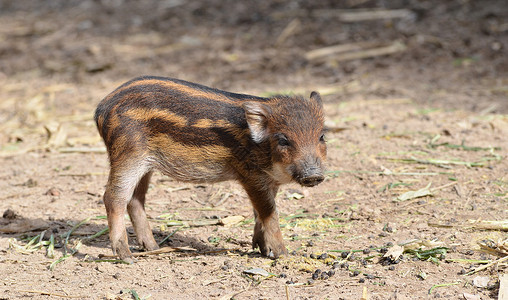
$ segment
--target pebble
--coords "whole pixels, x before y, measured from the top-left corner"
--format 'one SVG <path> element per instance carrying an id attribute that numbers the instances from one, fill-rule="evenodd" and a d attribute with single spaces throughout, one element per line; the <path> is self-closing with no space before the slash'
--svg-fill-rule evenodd
<path id="1" fill-rule="evenodd" d="M 349 254 L 349 252 L 347 251 L 341 253 L 341 258 L 346 258 Z"/>
<path id="2" fill-rule="evenodd" d="M 363 254 L 369 254 L 371 250 L 367 248 L 363 250 Z"/>
<path id="3" fill-rule="evenodd" d="M 322 259 L 323 259 L 323 260 L 327 258 L 328 258 L 328 254 L 327 253 L 323 253 L 317 258 Z"/>
<path id="4" fill-rule="evenodd" d="M 388 269 L 392 271 L 395 270 L 395 265 L 394 267 L 393 265 L 388 268 Z"/>

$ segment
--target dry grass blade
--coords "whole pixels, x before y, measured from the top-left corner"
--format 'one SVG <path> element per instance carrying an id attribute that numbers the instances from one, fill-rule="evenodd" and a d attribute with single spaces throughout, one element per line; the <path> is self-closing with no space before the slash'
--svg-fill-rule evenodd
<path id="1" fill-rule="evenodd" d="M 367 48 L 371 48 L 379 45 L 379 43 L 369 42 L 363 42 L 359 43 L 340 44 L 321 48 L 312 50 L 305 53 L 304 58 L 311 61 L 316 60 L 335 54 L 362 50 Z"/>
<path id="2" fill-rule="evenodd" d="M 293 19 L 284 29 L 278 37 L 275 44 L 278 46 L 284 43 L 290 36 L 294 35 L 298 31 L 301 26 L 301 22 L 297 19 Z"/>
<path id="3" fill-rule="evenodd" d="M 311 14 L 316 17 L 332 17 L 339 18 L 343 22 L 357 22 L 377 20 L 388 19 L 402 18 L 406 19 L 410 19 L 414 18 L 415 14 L 411 10 L 407 9 L 392 9 L 392 10 L 373 8 L 367 9 L 363 9 L 319 9 L 313 10 Z"/>
<path id="4" fill-rule="evenodd" d="M 438 284 L 433 286 L 429 289 L 428 294 L 430 295 L 435 288 L 441 287 L 445 287 L 455 285 L 457 285 L 461 283 L 460 281 L 451 283 Z"/>
<path id="5" fill-rule="evenodd" d="M 478 221 L 470 221 L 470 223 L 473 222 L 472 227 L 476 229 L 496 230 L 507 231 L 508 231 L 508 220 L 496 221 Z"/>
<path id="6" fill-rule="evenodd" d="M 483 266 L 479 267 L 476 269 L 465 274 L 464 275 L 466 276 L 471 275 L 478 272 L 486 269 L 496 264 L 499 264 L 503 262 L 508 261 L 508 255 L 504 257 L 503 257 Z"/>
<path id="7" fill-rule="evenodd" d="M 166 253 L 176 252 L 183 251 L 197 251 L 196 249 L 188 247 L 164 247 L 155 250 L 143 252 L 138 252 L 132 253 L 133 258 L 134 257 L 139 257 L 152 255 L 156 255 Z M 98 256 L 101 258 L 114 258 L 118 255 L 114 255 L 102 254 Z"/>
<path id="8" fill-rule="evenodd" d="M 329 50 L 322 50 L 321 53 L 316 54 L 316 52 L 307 55 L 307 57 L 310 57 L 315 60 L 318 56 L 320 58 L 334 54 L 337 54 L 332 57 L 333 60 L 338 62 L 368 58 L 379 56 L 383 56 L 401 52 L 406 50 L 406 45 L 398 41 L 396 41 L 389 45 L 373 48 L 359 50 L 349 51 L 345 52 L 338 48 Z M 338 55 L 337 50 L 341 50 Z M 326 53 L 327 51 L 332 53 Z"/>
<path id="9" fill-rule="evenodd" d="M 164 247 L 162 248 L 150 251 L 134 253 L 132 255 L 135 257 L 147 256 L 152 255 L 156 255 L 166 253 L 174 252 L 193 251 L 197 251 L 196 249 L 188 247 Z"/>
<path id="10" fill-rule="evenodd" d="M 478 243 L 482 251 L 483 251 L 496 256 L 503 257 L 508 255 L 508 239 L 503 240 L 499 239 L 498 242 L 496 242 L 490 239 L 485 239 L 478 242 Z"/>
<path id="11" fill-rule="evenodd" d="M 56 293 L 48 292 L 44 291 L 30 290 L 16 290 L 16 292 L 25 293 L 31 293 L 49 296 L 61 297 L 66 298 L 78 298 L 82 299 L 87 297 L 81 296 L 75 296 L 67 295 Z"/>

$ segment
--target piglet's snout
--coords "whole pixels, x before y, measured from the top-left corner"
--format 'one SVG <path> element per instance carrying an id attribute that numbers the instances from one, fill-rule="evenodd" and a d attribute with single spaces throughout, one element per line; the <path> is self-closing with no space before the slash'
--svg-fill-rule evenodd
<path id="1" fill-rule="evenodd" d="M 316 185 L 320 183 L 324 180 L 323 168 L 322 168 L 320 159 L 312 157 L 313 158 L 307 158 L 302 165 L 302 169 L 301 176 L 299 182 L 301 185 L 311 187 Z"/>

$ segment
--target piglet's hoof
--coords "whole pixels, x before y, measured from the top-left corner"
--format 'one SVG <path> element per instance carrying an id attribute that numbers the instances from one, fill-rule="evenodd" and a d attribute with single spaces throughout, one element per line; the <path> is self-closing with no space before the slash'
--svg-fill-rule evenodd
<path id="1" fill-rule="evenodd" d="M 269 227 L 262 231 L 261 228 L 261 223 L 256 223 L 255 230 L 253 238 L 253 249 L 259 247 L 260 251 L 262 255 L 273 259 L 277 258 L 281 255 L 287 254 L 288 252 L 284 245 L 281 233 L 277 223 L 276 229 L 271 231 Z"/>

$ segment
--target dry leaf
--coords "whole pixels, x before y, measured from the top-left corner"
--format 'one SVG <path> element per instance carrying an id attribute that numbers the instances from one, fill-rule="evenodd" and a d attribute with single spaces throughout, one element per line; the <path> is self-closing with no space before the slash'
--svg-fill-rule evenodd
<path id="1" fill-rule="evenodd" d="M 251 268 L 253 269 L 244 270 L 243 273 L 253 275 L 259 275 L 264 277 L 268 277 L 269 276 L 273 274 L 271 274 L 265 270 L 260 268 Z"/>
<path id="2" fill-rule="evenodd" d="M 228 227 L 228 226 L 232 226 L 244 220 L 245 218 L 242 216 L 239 215 L 235 216 L 230 216 L 223 218 L 220 221 L 219 219 L 219 224 Z"/>
<path id="3" fill-rule="evenodd" d="M 67 137 L 67 133 L 63 126 L 60 124 L 56 122 L 51 122 L 45 125 L 44 126 L 44 127 L 47 132 L 48 137 L 47 144 L 45 144 L 49 147 L 59 147 L 65 145 Z"/>
<path id="4" fill-rule="evenodd" d="M 394 247 L 389 248 L 389 250 L 382 256 L 385 257 L 386 257 L 396 260 L 402 255 L 404 251 L 404 247 L 397 245 L 392 246 Z"/>
<path id="5" fill-rule="evenodd" d="M 410 200 L 413 199 L 426 196 L 432 195 L 432 191 L 431 191 L 430 187 L 432 183 L 430 183 L 425 187 L 416 191 L 409 191 L 401 195 L 397 198 L 397 200 L 402 201 Z"/>

